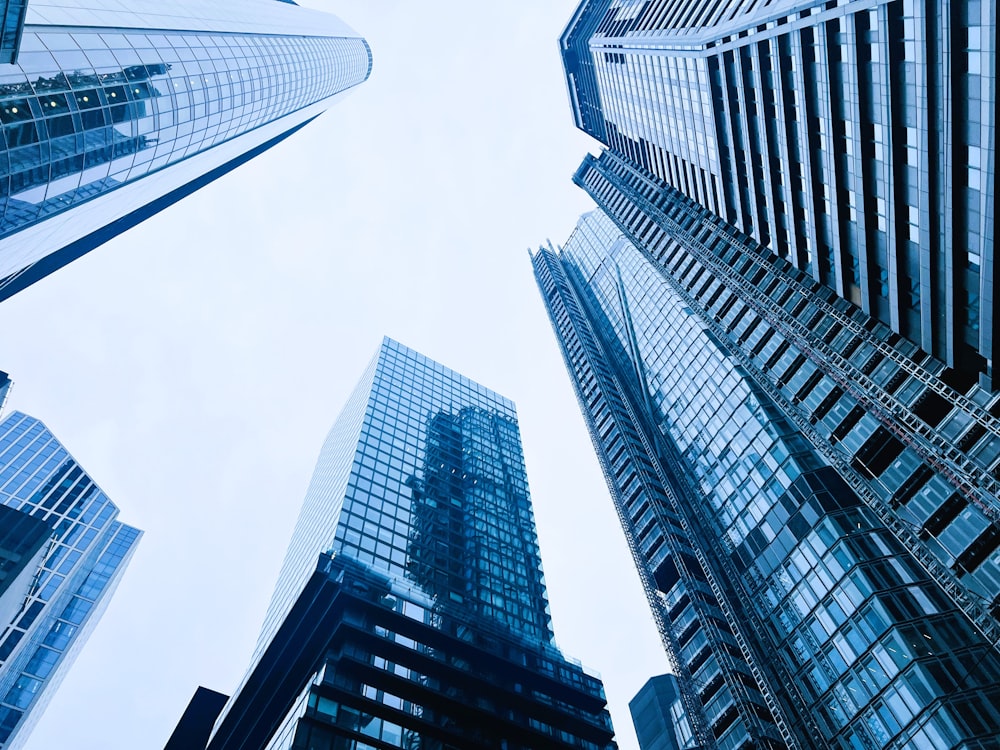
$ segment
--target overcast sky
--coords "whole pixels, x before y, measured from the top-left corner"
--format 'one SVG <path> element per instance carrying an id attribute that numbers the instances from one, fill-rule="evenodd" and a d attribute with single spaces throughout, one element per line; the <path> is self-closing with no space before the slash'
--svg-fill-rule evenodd
<path id="1" fill-rule="evenodd" d="M 197 685 L 230 693 L 245 670 L 321 441 L 385 333 L 516 401 L 557 639 L 563 650 L 603 675 L 621 748 L 637 749 L 626 703 L 649 677 L 668 669 L 533 277 L 527 251 L 549 239 L 562 244 L 591 201 L 570 179 L 585 153 L 599 146 L 573 127 L 556 44 L 576 0 L 519 0 L 503 3 L 396 0 L 313 0 L 305 3 L 338 14 L 367 38 L 375 54 L 372 77 L 314 122 L 251 163 L 0 305 L 0 365 L 16 382 L 7 406 L 42 418 L 121 509 L 120 519 L 147 532 L 107 612 L 28 743 L 28 750 L 136 750 L 161 748 Z"/>

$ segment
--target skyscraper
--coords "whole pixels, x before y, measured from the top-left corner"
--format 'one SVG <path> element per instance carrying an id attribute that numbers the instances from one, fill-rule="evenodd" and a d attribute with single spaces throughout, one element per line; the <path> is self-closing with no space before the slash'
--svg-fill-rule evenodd
<path id="1" fill-rule="evenodd" d="M 372 64 L 368 43 L 335 17 L 273 0 L 222 0 L 208 4 L 191 0 L 94 0 L 84 8 L 67 0 L 32 0 L 28 8 L 15 64 L 0 64 L 0 119 L 4 139 L 0 147 L 0 300 L 8 297 L 281 141 L 327 108 L 336 96 L 368 78 Z"/>
<path id="2" fill-rule="evenodd" d="M 992 200 L 995 13 L 980 3 L 842 2 L 749 3 L 600 0 L 581 4 L 560 40 L 576 123 L 609 147 L 599 158 L 587 157 L 574 177 L 601 209 L 583 219 L 562 254 L 544 249 L 534 256 L 536 273 L 668 652 L 697 742 L 729 747 L 969 747 L 996 737 L 1000 595 L 1000 393 L 993 390 Z"/>
<path id="3" fill-rule="evenodd" d="M 332 429 L 322 449 L 247 675 L 218 720 L 208 748 L 346 748 L 397 747 L 435 749 L 574 747 L 592 750 L 615 747 L 601 681 L 561 655 L 553 638 L 514 405 L 510 401 L 392 340 L 386 338 Z M 195 729 L 181 722 L 174 737 Z"/>
<path id="4" fill-rule="evenodd" d="M 16 411 L 0 421 L 0 505 L 0 523 L 18 525 L 17 541 L 23 548 L 31 538 L 44 537 L 43 544 L 31 559 L 27 585 L 21 590 L 14 618 L 0 623 L 0 749 L 9 750 L 22 747 L 30 731 L 103 612 L 141 536 L 140 531 L 117 521 L 118 508 L 114 505 L 44 425 L 36 419 Z M 33 527 L 40 523 L 47 527 L 43 534 Z"/>
<path id="5" fill-rule="evenodd" d="M 992 3 L 967 0 L 922 4 L 911 0 L 758 2 L 674 0 L 584 0 L 564 32 L 561 42 L 576 124 L 625 159 L 701 205 L 953 369 L 965 385 L 981 374 L 994 383 L 995 317 L 992 210 L 995 171 L 996 19 Z"/>
<path id="6" fill-rule="evenodd" d="M 868 384 L 874 371 L 887 378 L 916 351 L 911 344 L 846 314 L 847 306 L 821 287 L 678 193 L 632 171 L 597 184 L 602 165 L 587 161 L 578 176 L 619 223 L 598 211 L 585 216 L 561 253 L 541 249 L 533 258 L 536 275 L 679 685 L 696 743 L 709 748 L 988 747 L 1000 731 L 1000 660 L 996 619 L 976 590 L 994 580 L 973 534 L 976 515 L 990 511 L 981 494 L 967 498 L 843 390 L 837 393 L 818 363 L 793 348 L 755 305 L 772 297 L 793 319 L 833 332 L 838 347 L 867 347 L 866 360 L 856 358 L 859 388 Z M 916 399 L 921 381 L 903 378 L 895 385 Z M 844 318 L 835 328 L 818 314 L 830 308 Z M 784 293 L 778 275 L 808 292 Z M 949 545 L 957 547 L 969 566 L 945 555 Z M 892 357 L 870 345 L 884 335 Z M 637 207 L 623 191 L 642 193 L 646 202 Z M 939 512 L 949 503 L 958 505 L 958 516 Z M 621 161 L 606 153 L 600 161 L 616 167 Z M 755 282 L 737 285 L 741 273 Z"/>

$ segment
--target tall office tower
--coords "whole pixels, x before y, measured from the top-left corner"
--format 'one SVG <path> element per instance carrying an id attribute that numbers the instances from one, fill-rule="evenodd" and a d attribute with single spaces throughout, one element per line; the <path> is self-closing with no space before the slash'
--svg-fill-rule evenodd
<path id="1" fill-rule="evenodd" d="M 638 742 L 641 750 L 692 750 L 696 748 L 680 695 L 677 678 L 670 673 L 650 678 L 629 704 Z"/>
<path id="2" fill-rule="evenodd" d="M 431 750 L 491 748 L 615 748 L 601 681 L 564 657 L 554 644 L 514 405 L 510 401 L 390 339 L 386 338 L 332 429 L 322 449 L 267 614 L 250 670 L 218 721 L 208 746 L 211 750 L 311 748 L 364 749 L 398 747 Z M 182 720 L 174 736 L 189 731 Z"/>
<path id="3" fill-rule="evenodd" d="M 657 185 L 626 165 L 623 178 L 614 174 L 621 161 L 607 153 L 598 161 L 588 159 L 578 176 L 615 218 L 596 211 L 584 217 L 561 253 L 541 249 L 533 258 L 536 276 L 679 685 L 696 743 L 706 748 L 987 748 L 1000 736 L 1000 664 L 997 620 L 971 591 L 996 585 L 981 552 L 995 542 L 968 532 L 989 528 L 987 498 L 928 465 L 914 447 L 889 430 L 852 393 L 859 388 L 878 387 L 928 418 L 927 385 L 912 374 L 927 357 L 911 360 L 917 349 L 844 301 L 677 192 Z M 818 347 L 851 360 L 856 383 L 834 380 L 812 357 Z M 937 420 L 940 429 L 960 424 L 969 400 L 959 397 Z M 788 331 L 816 337 L 814 348 L 802 349 Z M 955 549 L 954 570 L 946 566 L 946 549 Z"/>
<path id="4" fill-rule="evenodd" d="M 911 0 L 789 0 L 782 2 L 663 0 L 583 0 L 561 40 L 576 124 L 619 155 L 724 219 L 757 242 L 952 368 L 963 387 L 981 374 L 995 385 L 996 273 L 993 262 L 996 81 L 996 3 L 973 0 L 922 3 Z"/>
<path id="5" fill-rule="evenodd" d="M 33 558 L 30 586 L 25 586 L 14 618 L 0 623 L 0 749 L 11 750 L 22 747 L 30 731 L 103 612 L 142 533 L 116 520 L 119 511 L 45 426 L 36 419 L 16 411 L 0 421 L 0 505 L 0 524 L 18 517 L 20 545 L 40 535 L 36 529 L 26 530 L 26 522 L 45 525 L 43 554 Z"/>
<path id="6" fill-rule="evenodd" d="M 84 8 L 72 0 L 30 0 L 15 64 L 0 64 L 0 121 L 4 137 L 0 153 L 0 301 L 275 145 L 326 109 L 338 95 L 368 78 L 372 59 L 367 42 L 335 17 L 274 0 L 127 0 L 93 0 Z"/>

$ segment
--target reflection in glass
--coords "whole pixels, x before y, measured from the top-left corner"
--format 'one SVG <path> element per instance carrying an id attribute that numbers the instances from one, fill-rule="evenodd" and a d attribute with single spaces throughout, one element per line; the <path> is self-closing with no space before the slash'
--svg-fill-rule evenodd
<path id="1" fill-rule="evenodd" d="M 491 619 L 531 637 L 551 639 L 534 530 L 530 521 L 530 505 L 522 483 L 514 480 L 514 469 L 503 460 L 519 448 L 516 439 L 516 424 L 510 419 L 484 409 L 466 407 L 455 413 L 439 412 L 428 420 L 424 469 L 420 479 L 414 474 L 409 481 L 413 496 L 407 573 L 436 603 L 436 610 L 457 620 Z"/>
<path id="2" fill-rule="evenodd" d="M 611 750 L 615 747 L 601 681 L 565 657 L 554 644 L 514 405 L 509 400 L 387 338 L 323 444 L 248 673 L 219 718 L 209 750 L 243 747 L 339 747 L 334 740 L 366 742 L 373 738 L 395 746 L 441 750 L 448 748 L 581 748 Z"/>

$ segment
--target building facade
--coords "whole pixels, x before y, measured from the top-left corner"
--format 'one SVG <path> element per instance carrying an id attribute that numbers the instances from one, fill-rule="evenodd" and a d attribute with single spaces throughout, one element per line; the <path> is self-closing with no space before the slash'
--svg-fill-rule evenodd
<path id="1" fill-rule="evenodd" d="M 573 179 L 594 198 L 600 211 L 584 218 L 562 253 L 544 249 L 534 256 L 535 272 L 678 680 L 695 741 L 710 747 L 989 747 L 1000 727 L 995 691 L 1000 622 L 1000 392 L 993 389 L 993 203 L 996 8 L 976 2 L 689 2 L 685 0 L 598 0 L 581 3 L 560 40 L 576 124 L 608 147 L 599 158 L 587 157 Z"/>
<path id="2" fill-rule="evenodd" d="M 0 624 L 0 749 L 11 750 L 22 747 L 31 729 L 105 609 L 143 532 L 117 521 L 118 509 L 40 421 L 15 410 L 0 422 L 0 502 L 5 518 L 17 517 L 48 526 L 40 562 L 23 591 L 14 618 Z"/>
<path id="3" fill-rule="evenodd" d="M 676 0 L 585 0 L 560 39 L 576 124 L 616 153 L 720 217 L 780 257 L 972 381 L 980 375 L 994 383 L 995 311 L 992 210 L 995 171 L 996 23 L 994 3 L 962 0 L 925 4 L 912 0 L 755 2 Z"/>
<path id="4" fill-rule="evenodd" d="M 601 682 L 555 648 L 513 402 L 387 338 L 333 427 L 323 447 L 295 529 L 248 673 L 220 716 L 208 747 L 212 750 L 243 748 L 428 748 L 584 748 L 594 750 L 616 747 Z"/>
<path id="5" fill-rule="evenodd" d="M 127 3 L 97 0 L 83 8 L 68 0 L 31 0 L 24 21 L 16 62 L 0 65 L 0 120 L 4 139 L 0 147 L 0 300 L 13 294 L 281 141 L 327 108 L 339 94 L 367 79 L 372 66 L 368 43 L 335 17 L 273 0 L 222 0 L 209 5 L 193 0 L 131 0 Z"/>
<path id="6" fill-rule="evenodd" d="M 679 685 L 696 743 L 708 748 L 927 748 L 989 747 L 1000 731 L 1000 659 L 996 618 L 986 595 L 995 584 L 986 558 L 967 557 L 963 566 L 945 552 L 950 543 L 968 555 L 973 515 L 981 513 L 987 538 L 976 547 L 990 549 L 988 496 L 967 497 L 854 399 L 807 356 L 755 304 L 770 298 L 801 325 L 818 325 L 840 351 L 852 346 L 859 387 L 893 373 L 917 348 L 873 323 L 805 275 L 690 200 L 610 154 L 586 161 L 577 177 L 605 209 L 585 216 L 561 253 L 541 249 L 533 258 L 537 278 Z M 889 392 L 919 396 L 923 383 L 899 376 Z M 828 305 L 849 321 L 820 320 Z M 935 512 L 948 502 L 959 504 L 958 514 Z M 961 400 L 940 420 L 953 418 Z"/>

